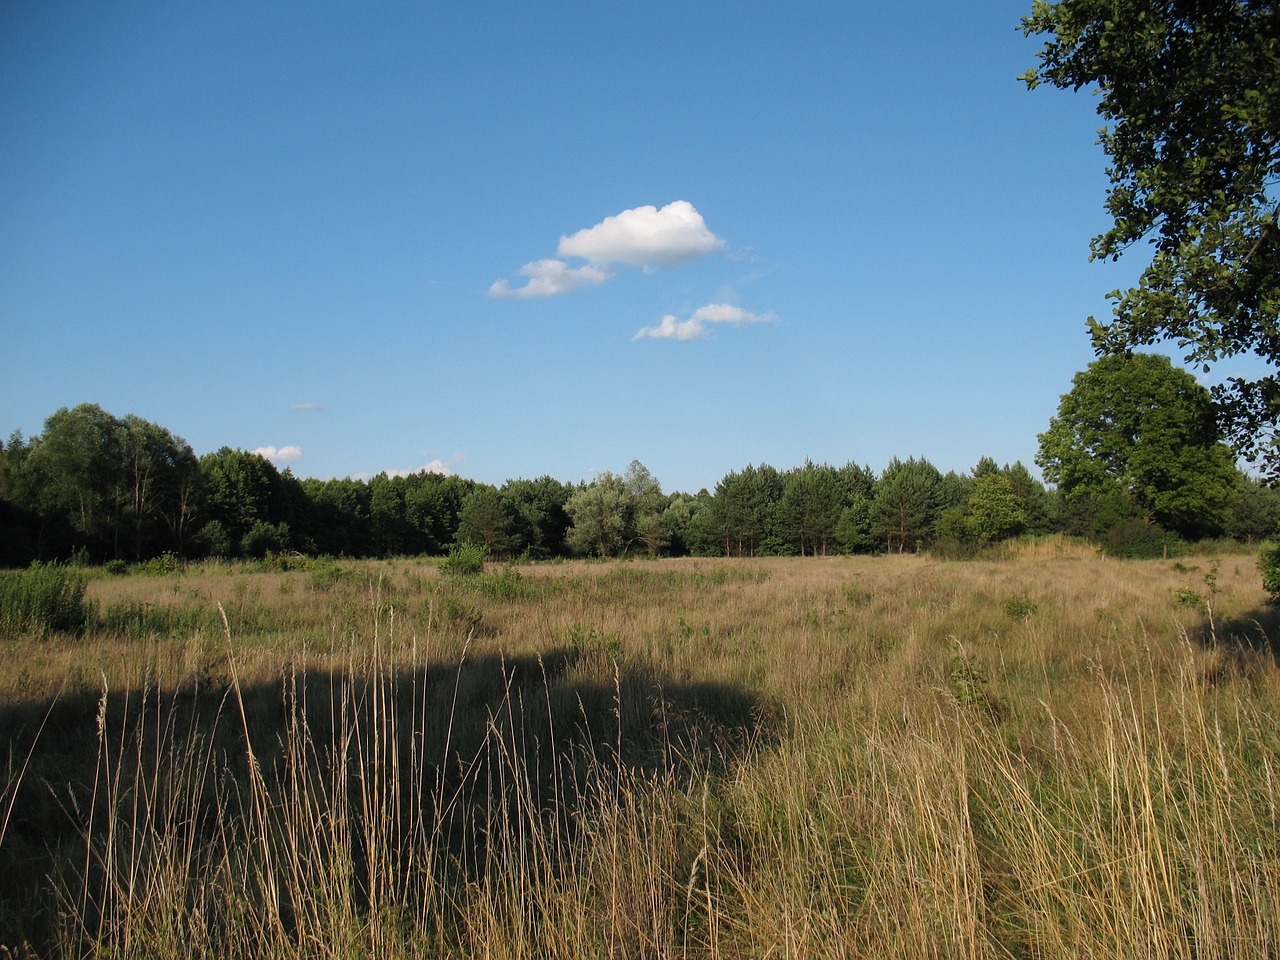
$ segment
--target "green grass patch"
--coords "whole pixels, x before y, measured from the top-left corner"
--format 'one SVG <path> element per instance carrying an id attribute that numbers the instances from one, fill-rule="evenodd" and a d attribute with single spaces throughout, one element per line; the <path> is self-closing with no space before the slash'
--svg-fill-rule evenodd
<path id="1" fill-rule="evenodd" d="M 84 599 L 88 580 L 84 573 L 56 564 L 35 564 L 27 570 L 0 571 L 0 630 L 12 635 L 32 633 L 61 632 L 76 632 L 86 624 L 90 610 Z"/>

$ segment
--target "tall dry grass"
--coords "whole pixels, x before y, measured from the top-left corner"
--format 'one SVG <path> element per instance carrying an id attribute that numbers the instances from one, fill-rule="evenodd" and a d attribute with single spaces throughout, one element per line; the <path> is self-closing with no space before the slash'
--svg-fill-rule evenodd
<path id="1" fill-rule="evenodd" d="M 50 956 L 921 957 L 1265 957 L 1280 954 L 1280 724 L 1274 626 L 1249 556 L 1122 563 L 1059 546 L 1027 548 L 1003 560 L 948 564 L 917 557 L 552 564 L 495 571 L 478 580 L 441 578 L 430 564 L 348 564 L 323 572 L 256 574 L 218 569 L 159 579 L 101 579 L 89 586 L 101 606 L 133 611 L 91 637 L 7 641 L 0 699 L 8 745 L 0 852 L 6 881 L 0 943 L 30 942 Z M 173 610 L 209 610 L 216 619 L 195 624 Z"/>

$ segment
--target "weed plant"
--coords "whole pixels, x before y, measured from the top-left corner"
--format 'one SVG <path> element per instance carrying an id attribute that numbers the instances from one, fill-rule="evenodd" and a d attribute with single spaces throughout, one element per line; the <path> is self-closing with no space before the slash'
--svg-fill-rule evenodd
<path id="1" fill-rule="evenodd" d="M 54 631 L 75 632 L 83 626 L 91 611 L 84 601 L 88 580 L 83 573 L 68 567 L 53 563 L 33 565 L 25 570 L 0 571 L 0 636 L 36 633 L 43 634 Z"/>

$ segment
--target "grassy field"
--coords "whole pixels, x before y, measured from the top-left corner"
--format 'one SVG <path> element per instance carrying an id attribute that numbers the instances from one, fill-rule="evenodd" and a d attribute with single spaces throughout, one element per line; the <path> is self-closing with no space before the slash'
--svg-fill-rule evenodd
<path id="1" fill-rule="evenodd" d="M 0 956 L 658 958 L 1274 957 L 1280 955 L 1280 685 L 1276 614 L 1266 606 L 1252 554 L 1116 562 L 1064 541 L 1046 541 L 992 560 L 947 563 L 914 556 L 577 563 L 492 567 L 482 577 L 443 577 L 434 561 L 326 563 L 286 572 L 217 565 L 158 576 L 98 577 L 88 587 L 97 612 L 84 636 L 0 638 Z"/>

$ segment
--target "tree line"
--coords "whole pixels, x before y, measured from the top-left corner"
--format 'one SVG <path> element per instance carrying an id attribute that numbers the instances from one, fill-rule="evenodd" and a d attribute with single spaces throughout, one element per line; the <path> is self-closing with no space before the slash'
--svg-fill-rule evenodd
<path id="1" fill-rule="evenodd" d="M 878 476 L 867 466 L 808 462 L 788 470 L 754 464 L 729 472 L 709 491 L 668 493 L 639 460 L 619 474 L 605 471 L 589 482 L 569 484 L 548 476 L 493 485 L 431 472 L 352 479 L 299 479 L 258 454 L 228 447 L 200 456 L 170 430 L 133 415 L 117 418 L 93 403 L 61 409 L 47 419 L 41 435 L 28 439 L 16 432 L 0 450 L 0 565 L 65 559 L 142 561 L 168 552 L 183 558 L 256 558 L 289 552 L 354 557 L 443 554 L 462 542 L 481 546 L 494 558 L 643 555 L 808 555 L 935 550 L 958 555 L 1013 537 L 1059 532 L 1090 538 L 1120 555 L 1159 552 L 1180 540 L 1227 536 L 1252 543 L 1274 535 L 1280 522 L 1280 492 L 1237 469 L 1232 452 L 1218 441 L 1208 392 L 1162 356 L 1103 357 L 1077 376 L 1041 441 L 1037 461 L 1054 486 L 1047 487 L 1020 463 L 1000 465 L 985 456 L 968 472 L 942 472 L 923 456 L 891 460 Z"/>

